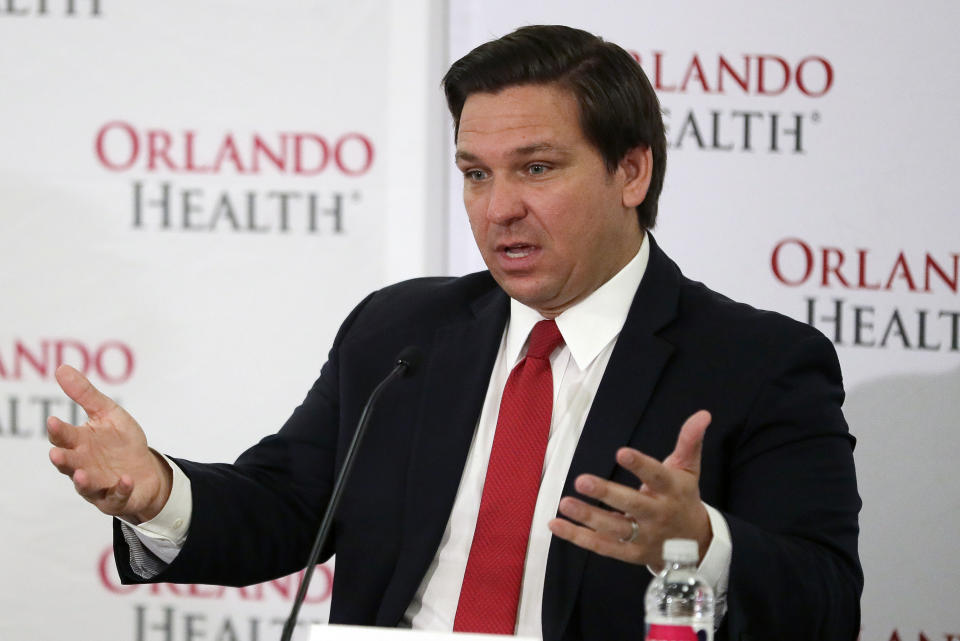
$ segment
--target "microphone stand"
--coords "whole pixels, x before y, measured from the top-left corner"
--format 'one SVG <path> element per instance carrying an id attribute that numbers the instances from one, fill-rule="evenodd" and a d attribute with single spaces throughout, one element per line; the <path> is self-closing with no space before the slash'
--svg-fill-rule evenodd
<path id="1" fill-rule="evenodd" d="M 290 641 L 297 621 L 297 617 L 308 590 L 315 566 L 327 537 L 347 479 L 353 466 L 355 456 L 367 427 L 376 401 L 385 387 L 397 377 L 407 375 L 415 369 L 420 354 L 416 347 L 408 347 L 401 351 L 392 370 L 374 389 L 362 411 L 357 427 L 346 453 L 342 468 L 336 480 L 327 509 L 325 513 L 306 565 L 306 570 L 296 596 L 289 616 L 285 623 L 280 641 Z"/>

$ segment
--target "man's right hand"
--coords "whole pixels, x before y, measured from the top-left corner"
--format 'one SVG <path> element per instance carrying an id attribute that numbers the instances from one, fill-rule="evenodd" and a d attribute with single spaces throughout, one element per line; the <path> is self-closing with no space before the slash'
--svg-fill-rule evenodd
<path id="1" fill-rule="evenodd" d="M 65 393 L 85 410 L 89 418 L 83 425 L 75 426 L 52 416 L 47 419 L 48 438 L 53 445 L 48 458 L 58 470 L 71 478 L 78 493 L 104 513 L 137 524 L 150 520 L 158 514 L 168 499 L 172 484 L 172 470 L 161 456 L 148 447 L 145 435 L 138 423 L 122 408 L 98 390 L 78 370 L 62 364 L 56 371 L 56 379 Z"/>

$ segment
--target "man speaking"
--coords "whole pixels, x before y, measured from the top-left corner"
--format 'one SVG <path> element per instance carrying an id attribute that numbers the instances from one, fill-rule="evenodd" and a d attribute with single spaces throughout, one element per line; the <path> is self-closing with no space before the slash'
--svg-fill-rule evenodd
<path id="1" fill-rule="evenodd" d="M 528 635 L 554 640 L 643 638 L 643 595 L 667 537 L 698 540 L 701 572 L 721 595 L 719 639 L 855 639 L 859 629 L 858 497 L 852 455 L 853 444 L 840 409 L 843 392 L 835 351 L 819 332 L 782 316 L 736 303 L 684 277 L 651 237 L 665 170 L 665 134 L 657 98 L 638 64 L 624 50 L 585 32 L 560 26 L 527 27 L 476 48 L 450 68 L 443 83 L 455 126 L 456 153 L 470 225 L 489 271 L 460 278 L 417 279 L 385 288 L 367 296 L 344 321 L 318 380 L 284 426 L 227 466 L 167 458 L 150 449 L 138 423 L 69 366 L 56 371 L 63 390 L 91 416 L 81 427 L 50 417 L 51 460 L 100 511 L 115 516 L 115 549 L 122 580 L 243 585 L 286 575 L 302 567 L 365 401 L 402 349 L 414 345 L 424 354 L 420 371 L 385 390 L 357 458 L 323 556 L 338 556 L 330 622 Z"/>

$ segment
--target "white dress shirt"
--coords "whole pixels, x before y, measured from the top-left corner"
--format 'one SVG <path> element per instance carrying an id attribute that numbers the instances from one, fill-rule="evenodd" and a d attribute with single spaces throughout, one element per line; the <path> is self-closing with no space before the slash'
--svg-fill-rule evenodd
<path id="1" fill-rule="evenodd" d="M 521 590 L 516 632 L 517 636 L 542 637 L 541 608 L 548 551 L 552 534 L 546 524 L 556 516 L 563 485 L 581 433 L 594 398 L 648 262 L 649 242 L 646 235 L 637 254 L 623 269 L 584 300 L 563 312 L 555 320 L 566 343 L 550 357 L 554 389 L 554 405 L 542 477 L 531 528 Z M 460 592 L 478 516 L 480 502 L 503 390 L 511 370 L 525 355 L 528 336 L 536 322 L 544 319 L 538 312 L 511 299 L 510 317 L 502 338 L 485 399 L 452 510 L 440 546 L 401 623 L 417 629 L 452 630 Z M 168 502 L 156 518 L 124 533 L 128 541 L 137 539 L 167 564 L 173 560 L 185 539 L 191 511 L 189 481 L 177 465 L 171 463 L 174 473 L 174 489 Z M 714 537 L 699 569 L 703 577 L 713 586 L 721 604 L 726 592 L 732 548 L 728 527 L 720 512 L 706 505 Z M 148 576 L 155 574 L 136 557 L 132 546 L 130 559 L 136 571 L 138 563 Z M 723 609 L 718 609 L 718 623 Z"/>

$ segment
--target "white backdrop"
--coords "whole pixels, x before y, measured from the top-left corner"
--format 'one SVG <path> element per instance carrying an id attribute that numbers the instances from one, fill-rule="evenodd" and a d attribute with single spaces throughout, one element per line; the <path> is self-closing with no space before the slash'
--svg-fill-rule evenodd
<path id="1" fill-rule="evenodd" d="M 957 533 L 960 528 L 960 482 L 953 470 L 960 445 L 960 296 L 960 225 L 957 218 L 960 123 L 954 114 L 960 93 L 960 47 L 954 33 L 960 6 L 953 2 L 893 3 L 815 1 L 789 4 L 756 0 L 719 3 L 612 2 L 465 0 L 451 3 L 449 57 L 452 62 L 477 45 L 526 24 L 557 23 L 585 28 L 635 53 L 658 92 L 668 128 L 667 174 L 655 236 L 686 274 L 734 298 L 811 322 L 834 340 L 841 360 L 848 397 L 844 411 L 858 443 L 855 454 L 864 507 L 861 516 L 861 554 L 865 575 L 862 637 L 865 641 L 960 640 L 960 624 L 953 598 L 960 586 Z M 458 180 L 450 181 L 450 268 L 463 273 L 483 267 L 465 221 Z"/>
<path id="2" fill-rule="evenodd" d="M 275 639 L 296 583 L 292 578 L 250 589 L 118 587 L 109 554 L 109 521 L 79 499 L 47 462 L 44 417 L 74 415 L 51 376 L 60 359 L 82 367 L 141 421 L 156 448 L 197 460 L 228 460 L 282 423 L 316 376 L 339 321 L 362 295 L 385 283 L 420 274 L 471 271 L 478 260 L 464 223 L 457 179 L 444 186 L 452 155 L 438 82 L 447 64 L 475 44 L 527 23 L 559 22 L 587 28 L 635 52 L 660 89 L 672 143 L 657 239 L 689 274 L 734 297 L 808 320 L 834 338 L 837 299 L 842 319 L 838 345 L 849 392 L 846 415 L 859 442 L 856 454 L 863 498 L 864 640 L 960 639 L 960 626 L 951 601 L 960 575 L 953 536 L 960 524 L 960 493 L 953 469 L 960 382 L 956 198 L 958 46 L 951 34 L 960 12 L 954 3 L 893 4 L 809 2 L 787 8 L 756 0 L 722 4 L 533 2 L 450 2 L 439 0 L 302 3 L 9 0 L 0 6 L 0 523 L 5 525 L 0 551 L 0 639 L 110 638 L 141 641 Z M 328 608 L 329 570 L 318 573 L 305 617 L 323 620 Z"/>
<path id="3" fill-rule="evenodd" d="M 51 413 L 77 421 L 52 376 L 60 360 L 79 366 L 143 424 L 154 448 L 197 460 L 233 460 L 244 448 L 280 426 L 316 378 L 338 325 L 355 303 L 373 289 L 398 278 L 441 269 L 443 254 L 423 248 L 443 227 L 438 195 L 444 177 L 428 173 L 431 140 L 441 141 L 438 69 L 445 60 L 419 30 L 442 29 L 443 16 L 430 13 L 436 2 L 299 3 L 77 0 L 73 2 L 15 0 L 0 7 L 0 475 L 0 568 L 0 639 L 246 640 L 276 638 L 298 583 L 290 578 L 246 590 L 199 587 L 120 587 L 109 555 L 110 521 L 83 502 L 48 462 L 43 418 Z M 325 621 L 329 605 L 330 568 L 317 573 L 303 618 Z"/>

